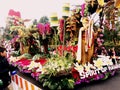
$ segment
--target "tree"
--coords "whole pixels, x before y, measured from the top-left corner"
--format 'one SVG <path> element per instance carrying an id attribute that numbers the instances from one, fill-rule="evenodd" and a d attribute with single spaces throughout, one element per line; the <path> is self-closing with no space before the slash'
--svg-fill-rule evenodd
<path id="1" fill-rule="evenodd" d="M 49 22 L 49 20 L 47 16 L 44 16 L 40 18 L 39 23 L 41 23 L 45 24 Z"/>
<path id="2" fill-rule="evenodd" d="M 34 19 L 33 21 L 33 25 L 37 25 L 38 21 L 37 23 L 37 19 Z"/>

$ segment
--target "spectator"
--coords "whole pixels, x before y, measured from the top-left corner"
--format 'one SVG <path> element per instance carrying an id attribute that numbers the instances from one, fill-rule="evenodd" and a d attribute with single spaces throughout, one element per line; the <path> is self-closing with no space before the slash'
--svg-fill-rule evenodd
<path id="1" fill-rule="evenodd" d="M 11 66 L 8 62 L 6 56 L 7 58 L 6 49 L 2 47 L 0 47 L 0 79 L 3 83 L 4 84 L 0 85 L 0 90 L 10 90 L 6 87 L 11 83 L 11 79 L 10 74 L 9 72 L 13 72 L 11 71 L 15 70 L 15 67 Z"/>

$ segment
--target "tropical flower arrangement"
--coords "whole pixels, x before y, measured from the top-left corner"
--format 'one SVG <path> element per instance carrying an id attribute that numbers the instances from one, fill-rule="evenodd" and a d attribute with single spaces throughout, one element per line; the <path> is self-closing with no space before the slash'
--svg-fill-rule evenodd
<path id="1" fill-rule="evenodd" d="M 108 56 L 104 56 L 100 55 L 102 56 L 98 56 L 98 58 L 93 60 L 93 63 L 87 63 L 84 65 L 82 65 L 76 62 L 75 64 L 74 60 L 72 61 L 69 59 L 64 58 L 66 57 L 58 57 L 60 56 L 51 57 L 42 68 L 42 71 L 40 75 L 39 76 L 39 81 L 42 83 L 43 87 L 48 87 L 48 88 L 53 90 L 58 89 L 73 89 L 75 85 L 77 85 L 83 83 L 90 83 L 91 81 L 100 80 L 105 80 L 109 77 L 114 75 L 118 68 L 120 67 L 118 63 L 112 63 L 117 60 L 113 59 L 109 59 L 111 58 Z"/>
<path id="2" fill-rule="evenodd" d="M 33 25 L 27 29 L 24 25 L 24 20 L 21 20 L 20 16 L 19 14 L 19 19 L 17 18 L 9 17 L 10 20 L 8 20 L 8 26 L 10 26 L 10 30 L 14 37 L 11 41 L 11 43 L 13 43 L 18 40 L 20 43 L 24 44 L 23 47 L 28 46 L 31 48 L 31 52 L 29 54 L 21 53 L 22 55 L 16 57 L 10 56 L 9 59 L 10 64 L 17 67 L 23 73 L 31 74 L 30 75 L 41 83 L 42 83 L 43 87 L 48 87 L 48 88 L 53 90 L 70 89 L 74 89 L 74 86 L 78 84 L 85 83 L 90 83 L 91 81 L 100 80 L 104 80 L 108 78 L 109 76 L 113 76 L 118 68 L 120 68 L 120 66 L 117 62 L 116 59 L 113 59 L 108 56 L 103 56 L 103 55 L 96 57 L 98 58 L 93 58 L 93 62 L 91 63 L 87 63 L 84 65 L 78 64 L 75 60 L 75 55 L 77 51 L 77 45 L 75 46 L 65 46 L 61 45 L 57 47 L 57 50 L 56 50 L 59 55 L 55 54 L 50 56 L 47 60 L 39 55 L 34 55 L 37 53 L 33 53 L 33 48 L 36 52 L 39 48 L 36 46 L 41 46 L 35 42 L 41 38 L 42 39 L 42 43 L 44 47 L 44 51 L 47 55 L 48 51 L 48 36 L 50 36 L 52 32 L 51 28 L 49 23 L 39 23 L 35 25 Z M 79 28 L 81 27 L 81 23 L 80 21 L 81 17 L 88 16 L 89 14 L 93 14 L 94 12 L 98 13 L 97 12 L 98 3 L 92 1 L 87 0 L 88 2 L 87 4 L 83 4 L 77 11 L 77 8 L 71 17 L 66 19 L 66 23 L 62 19 L 59 24 L 60 24 L 59 28 L 60 38 L 61 43 L 62 43 L 64 38 L 67 39 L 74 40 L 72 41 L 76 42 L 77 33 Z M 63 37 L 64 24 L 66 24 L 66 36 L 69 31 L 70 35 L 71 36 L 65 37 Z M 101 44 L 104 40 L 99 39 L 103 37 L 103 34 L 100 34 L 100 38 L 97 38 L 97 42 Z M 104 5 L 99 3 L 102 7 Z M 14 22 L 11 22 L 13 18 Z M 103 22 L 104 21 L 99 22 L 102 24 Z M 85 5 L 90 4 L 87 6 Z M 56 32 L 53 33 L 57 34 Z M 41 40 L 40 41 L 37 42 L 41 42 Z M 65 54 L 64 56 L 62 55 Z"/>

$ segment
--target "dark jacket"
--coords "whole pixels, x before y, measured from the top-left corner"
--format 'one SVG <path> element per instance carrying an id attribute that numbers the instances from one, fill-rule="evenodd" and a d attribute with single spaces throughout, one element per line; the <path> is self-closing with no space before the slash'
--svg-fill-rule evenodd
<path id="1" fill-rule="evenodd" d="M 11 80 L 10 73 L 9 72 L 13 71 L 15 68 L 8 63 L 7 58 L 0 56 L 0 78 L 3 82 L 3 84 L 4 85 L 0 86 L 0 89 L 5 88 L 10 84 Z"/>

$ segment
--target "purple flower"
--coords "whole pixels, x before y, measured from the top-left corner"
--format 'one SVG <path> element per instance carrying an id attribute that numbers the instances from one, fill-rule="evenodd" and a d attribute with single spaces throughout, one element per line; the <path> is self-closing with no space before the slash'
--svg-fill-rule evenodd
<path id="1" fill-rule="evenodd" d="M 99 80 L 100 79 L 99 75 L 95 75 L 97 76 L 93 79 L 95 80 Z"/>
<path id="2" fill-rule="evenodd" d="M 110 75 L 113 76 L 114 76 L 114 75 L 116 72 L 116 70 L 112 71 L 110 71 Z"/>
<path id="3" fill-rule="evenodd" d="M 105 77 L 104 76 L 103 74 L 99 74 L 99 78 L 101 79 Z"/>
<path id="4" fill-rule="evenodd" d="M 75 82 L 75 85 L 80 84 L 81 84 L 81 80 L 79 80 Z"/>
<path id="5" fill-rule="evenodd" d="M 90 83 L 90 80 L 86 79 L 83 80 L 87 83 Z"/>

